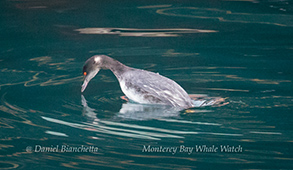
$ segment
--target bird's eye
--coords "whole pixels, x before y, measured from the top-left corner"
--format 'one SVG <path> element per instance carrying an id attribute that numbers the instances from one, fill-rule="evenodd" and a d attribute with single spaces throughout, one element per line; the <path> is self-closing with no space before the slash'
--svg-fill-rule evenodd
<path id="1" fill-rule="evenodd" d="M 86 76 L 87 74 L 87 72 L 83 72 L 83 75 Z"/>

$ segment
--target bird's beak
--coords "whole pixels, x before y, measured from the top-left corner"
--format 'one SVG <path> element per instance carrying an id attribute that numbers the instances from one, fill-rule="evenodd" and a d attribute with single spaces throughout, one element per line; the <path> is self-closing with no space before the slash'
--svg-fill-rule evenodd
<path id="1" fill-rule="evenodd" d="M 88 82 L 89 82 L 86 78 L 85 76 L 84 81 L 82 85 L 81 92 L 83 92 L 86 88 L 88 84 Z"/>

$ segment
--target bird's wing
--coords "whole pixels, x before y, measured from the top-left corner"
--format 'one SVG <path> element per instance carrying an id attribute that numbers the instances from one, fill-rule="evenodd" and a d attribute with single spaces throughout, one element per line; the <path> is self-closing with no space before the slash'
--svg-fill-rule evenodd
<path id="1" fill-rule="evenodd" d="M 123 75 L 125 82 L 129 84 L 127 85 L 133 87 L 142 93 L 145 92 L 146 97 L 148 96 L 154 98 L 158 100 L 163 100 L 160 102 L 164 103 L 168 103 L 174 106 L 187 105 L 185 104 L 189 102 L 190 98 L 184 89 L 171 79 L 167 78 L 156 73 L 151 72 L 143 70 L 135 69 L 132 71 L 130 71 Z"/>

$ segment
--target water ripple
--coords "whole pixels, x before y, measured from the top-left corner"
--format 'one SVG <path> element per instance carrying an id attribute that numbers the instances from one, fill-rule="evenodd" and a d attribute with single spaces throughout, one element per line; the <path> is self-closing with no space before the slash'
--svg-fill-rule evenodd
<path id="1" fill-rule="evenodd" d="M 41 116 L 43 119 L 52 122 L 72 127 L 89 131 L 97 132 L 102 133 L 127 137 L 137 138 L 144 139 L 157 140 L 161 140 L 161 138 L 185 138 L 182 136 L 177 136 L 180 135 L 196 135 L 200 134 L 207 135 L 233 136 L 243 136 L 243 134 L 218 133 L 210 132 L 204 132 L 188 131 L 172 130 L 152 127 L 136 125 L 135 124 L 121 123 L 116 122 L 106 121 L 97 120 L 91 123 L 73 123 L 65 121 L 47 117 L 43 116 Z M 117 128 L 117 126 L 119 127 L 119 126 L 124 128 Z M 141 129 L 139 130 L 133 130 L 135 129 Z M 150 131 L 156 131 L 154 132 L 148 132 Z M 116 126 L 114 127 L 109 127 L 111 126 Z M 146 131 L 141 131 L 143 130 L 148 130 Z M 109 125 L 107 126 L 104 125 Z"/>

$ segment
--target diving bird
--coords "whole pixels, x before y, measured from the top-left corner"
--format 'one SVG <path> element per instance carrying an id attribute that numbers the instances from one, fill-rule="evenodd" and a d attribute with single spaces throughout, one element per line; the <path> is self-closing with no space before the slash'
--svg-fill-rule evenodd
<path id="1" fill-rule="evenodd" d="M 143 104 L 157 104 L 168 105 L 185 109 L 193 107 L 192 100 L 184 89 L 174 81 L 168 78 L 152 72 L 140 69 L 133 68 L 129 67 L 110 57 L 105 55 L 95 55 L 88 59 L 85 63 L 83 69 L 84 81 L 82 85 L 81 92 L 84 92 L 90 80 L 102 69 L 110 69 L 118 80 L 122 91 L 129 99 L 135 102 Z"/>

